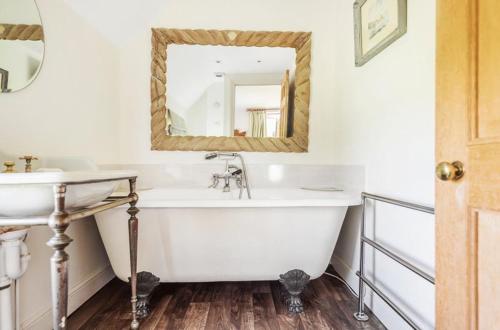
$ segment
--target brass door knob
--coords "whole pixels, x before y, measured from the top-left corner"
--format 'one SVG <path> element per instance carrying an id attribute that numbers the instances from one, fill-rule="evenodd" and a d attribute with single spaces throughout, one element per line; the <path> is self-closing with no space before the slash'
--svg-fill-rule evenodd
<path id="1" fill-rule="evenodd" d="M 443 162 L 439 163 L 436 167 L 436 174 L 437 178 L 443 181 L 451 181 L 449 180 L 455 181 L 460 179 L 464 175 L 463 164 L 463 163 L 459 161 L 456 161 L 452 163 L 447 162 Z"/>

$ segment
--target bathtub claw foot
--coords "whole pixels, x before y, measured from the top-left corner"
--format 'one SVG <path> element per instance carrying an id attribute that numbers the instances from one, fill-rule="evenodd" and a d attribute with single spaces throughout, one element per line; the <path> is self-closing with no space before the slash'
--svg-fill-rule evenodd
<path id="1" fill-rule="evenodd" d="M 137 274 L 137 318 L 144 318 L 148 316 L 150 312 L 150 299 L 154 290 L 159 284 L 160 279 L 153 274 L 152 273 L 143 271 Z"/>
<path id="2" fill-rule="evenodd" d="M 298 269 L 297 269 L 286 272 L 288 273 L 280 275 L 280 282 L 286 290 L 288 294 L 286 301 L 288 312 L 293 314 L 302 313 L 304 308 L 303 303 L 300 297 L 301 294 L 310 280 L 310 276 L 303 271 Z"/>

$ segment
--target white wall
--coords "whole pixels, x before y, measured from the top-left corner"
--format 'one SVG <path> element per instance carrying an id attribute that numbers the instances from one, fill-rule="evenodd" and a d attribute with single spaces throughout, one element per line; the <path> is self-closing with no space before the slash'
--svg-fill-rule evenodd
<path id="1" fill-rule="evenodd" d="M 203 161 L 202 153 L 194 152 L 168 152 L 150 151 L 150 97 L 151 27 L 223 29 L 262 30 L 313 31 L 311 87 L 310 152 L 303 154 L 288 154 L 254 153 L 246 155 L 249 163 L 319 163 L 324 164 L 333 163 L 334 159 L 333 149 L 335 116 L 333 91 L 336 72 L 331 64 L 335 49 L 333 38 L 335 24 L 334 15 L 334 0 L 317 0 L 313 2 L 300 0 L 289 0 L 284 6 L 282 0 L 239 1 L 233 5 L 223 0 L 200 1 L 192 0 L 172 0 L 167 2 L 156 18 L 152 18 L 120 51 L 121 80 L 120 93 L 120 141 L 120 163 L 163 163 L 167 162 L 190 163 Z"/>
<path id="2" fill-rule="evenodd" d="M 195 136 L 202 136 L 206 135 L 207 125 L 206 126 L 207 118 L 207 91 L 205 91 L 194 104 L 190 106 L 190 108 L 186 110 L 184 117 L 186 124 L 188 135 Z"/>
<path id="3" fill-rule="evenodd" d="M 186 122 L 187 130 L 187 135 L 192 136 L 224 136 L 224 113 L 225 115 L 224 79 L 213 83 L 207 88 L 194 104 L 189 107 L 185 113 L 184 117 Z"/>
<path id="4" fill-rule="evenodd" d="M 40 157 L 70 155 L 87 156 L 102 162 L 110 162 L 115 159 L 116 137 L 110 131 L 115 125 L 113 120 L 117 109 L 115 62 L 117 55 L 112 47 L 80 18 L 67 8 L 63 1 L 38 0 L 45 30 L 46 48 L 44 63 L 38 78 L 27 88 L 19 92 L 0 95 L 0 151 L 16 156 L 31 153 Z M 113 275 L 93 220 L 82 220 L 71 225 L 68 234 L 75 240 L 70 246 L 70 309 L 74 308 L 90 296 Z M 49 310 L 50 300 L 49 259 L 52 251 L 45 244 L 52 235 L 47 228 L 32 228 L 27 241 L 33 257 L 27 273 L 21 281 L 21 320 L 23 325 L 36 329 L 49 329 L 51 322 Z M 23 169 L 19 162 L 18 169 Z"/>
<path id="5" fill-rule="evenodd" d="M 224 136 L 225 112 L 225 103 L 224 105 L 225 97 L 225 90 L 224 88 L 225 84 L 223 78 L 210 86 L 207 90 L 207 102 L 206 106 L 207 116 L 206 127 L 208 136 Z"/>
<path id="6" fill-rule="evenodd" d="M 336 82 L 333 90 L 335 101 L 334 151 L 336 161 L 341 164 L 363 164 L 366 169 L 366 191 L 432 205 L 434 201 L 434 111 L 435 1 L 431 0 L 408 1 L 408 33 L 362 67 L 354 68 L 352 1 L 335 1 L 335 57 L 334 62 Z M 434 268 L 434 225 L 432 216 L 421 215 L 380 205 L 374 210 L 371 205 L 367 213 L 371 216 L 376 211 L 376 226 L 367 230 L 380 241 L 432 273 Z M 373 258 L 371 249 L 368 249 L 369 272 L 374 274 L 379 285 L 390 288 L 389 292 L 410 314 L 418 319 L 423 328 L 432 328 L 434 323 L 434 295 L 432 286 L 381 256 Z M 354 271 L 358 270 L 358 235 L 360 214 L 358 209 L 351 209 L 342 230 L 333 261 L 335 268 L 357 288 Z M 406 329 L 404 323 L 379 300 L 375 298 L 373 310 L 389 329 Z"/>
<path id="7" fill-rule="evenodd" d="M 3 94 L 0 100 L 0 151 L 11 154 L 32 153 L 40 157 L 65 155 L 88 156 L 100 162 L 110 162 L 115 159 L 117 137 L 109 132 L 116 124 L 117 101 L 116 86 L 117 81 L 116 64 L 117 54 L 112 46 L 62 3 L 58 4 L 48 0 L 39 0 L 39 4 L 45 31 L 46 45 L 44 62 L 37 78 L 27 89 L 11 94 Z"/>

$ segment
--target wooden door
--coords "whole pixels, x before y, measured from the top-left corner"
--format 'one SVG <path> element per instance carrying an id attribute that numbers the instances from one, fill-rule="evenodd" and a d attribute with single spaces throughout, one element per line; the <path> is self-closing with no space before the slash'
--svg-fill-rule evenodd
<path id="1" fill-rule="evenodd" d="M 464 165 L 464 174 L 461 179 L 452 180 L 453 171 L 449 172 L 448 181 L 436 180 L 436 187 L 436 327 L 443 330 L 474 329 L 500 329 L 500 17 L 500 2 L 496 0 L 438 0 L 437 23 L 437 73 L 436 162 L 462 161 Z"/>
<path id="2" fill-rule="evenodd" d="M 289 104 L 289 91 L 290 85 L 289 70 L 286 70 L 281 83 L 281 91 L 280 114 L 280 119 L 278 137 L 282 138 L 286 138 L 288 134 L 288 126 Z"/>

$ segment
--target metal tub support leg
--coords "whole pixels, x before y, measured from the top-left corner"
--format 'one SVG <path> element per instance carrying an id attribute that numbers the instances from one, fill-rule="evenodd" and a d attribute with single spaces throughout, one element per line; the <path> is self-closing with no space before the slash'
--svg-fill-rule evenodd
<path id="1" fill-rule="evenodd" d="M 294 314 L 302 313 L 304 309 L 304 306 L 300 296 L 303 291 L 309 282 L 310 276 L 302 270 L 296 269 L 287 272 L 287 273 L 280 275 L 280 282 L 288 293 L 288 297 L 286 299 L 287 306 L 288 308 L 288 312 Z"/>
<path id="2" fill-rule="evenodd" d="M 153 294 L 154 289 L 160 284 L 160 279 L 150 272 L 142 271 L 137 274 L 137 317 L 140 319 L 144 318 L 148 316 L 150 312 L 150 300 Z M 131 280 L 129 277 L 129 282 Z"/>
<path id="3" fill-rule="evenodd" d="M 139 329 L 139 323 L 137 319 L 137 253 L 138 231 L 138 220 L 136 216 L 139 210 L 136 206 L 138 200 L 138 196 L 135 191 L 136 187 L 136 178 L 132 179 L 129 179 L 130 192 L 129 197 L 132 197 L 133 199 L 127 212 L 130 216 L 128 223 L 129 231 L 130 260 L 131 272 L 130 282 L 131 286 L 131 298 L 132 316 L 131 329 Z"/>
<path id="4" fill-rule="evenodd" d="M 46 244 L 53 248 L 54 252 L 51 260 L 52 303 L 53 325 L 54 330 L 66 329 L 67 324 L 67 309 L 68 287 L 68 264 L 69 256 L 64 250 L 73 240 L 64 233 L 68 227 L 70 222 L 65 211 L 65 203 L 66 185 L 61 184 L 54 185 L 55 205 L 54 211 L 51 215 L 48 224 L 55 234 Z"/>

